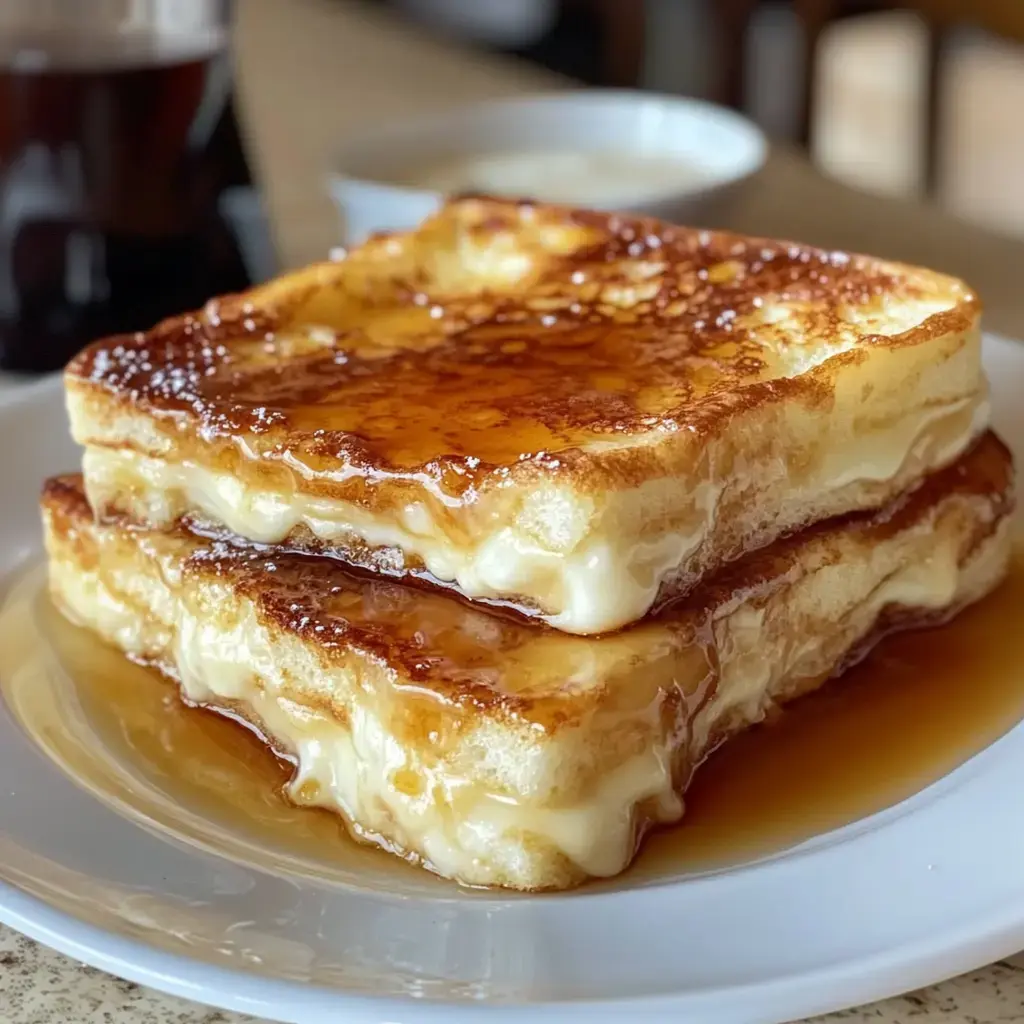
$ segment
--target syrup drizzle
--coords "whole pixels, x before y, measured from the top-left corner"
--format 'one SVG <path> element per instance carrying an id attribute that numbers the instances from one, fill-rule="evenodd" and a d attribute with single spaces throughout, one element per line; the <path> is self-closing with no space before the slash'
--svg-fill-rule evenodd
<path id="1" fill-rule="evenodd" d="M 1019 644 L 1020 609 L 1024 607 L 1024 552 L 1017 550 L 1009 577 L 995 593 L 943 627 L 891 636 L 847 675 L 784 710 L 778 718 L 731 741 L 700 768 L 687 795 L 687 813 L 681 825 L 650 836 L 633 867 L 620 878 L 592 884 L 583 891 L 645 884 L 728 867 L 774 854 L 899 803 L 957 768 L 1024 719 L 1024 661 Z M 21 637 L 20 643 L 4 645 L 0 668 L 6 699 L 28 732 L 86 788 L 127 815 L 144 817 L 187 841 L 276 870 L 366 885 L 392 885 L 442 893 L 453 886 L 349 838 L 339 820 L 324 811 L 294 808 L 281 794 L 290 770 L 237 723 L 182 703 L 169 683 L 155 673 L 128 662 L 85 631 L 67 623 L 50 605 L 38 570 L 19 585 L 0 622 L 4 638 Z"/>

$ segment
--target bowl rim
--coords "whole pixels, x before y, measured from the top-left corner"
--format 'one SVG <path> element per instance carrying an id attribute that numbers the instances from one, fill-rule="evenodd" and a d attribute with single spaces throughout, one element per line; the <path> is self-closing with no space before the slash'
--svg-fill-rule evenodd
<path id="1" fill-rule="evenodd" d="M 731 168 L 708 172 L 695 184 L 670 185 L 645 194 L 644 198 L 657 199 L 682 198 L 702 195 L 750 177 L 765 165 L 769 150 L 768 136 L 753 120 L 733 109 L 696 97 L 638 90 L 605 88 L 580 88 L 525 93 L 514 96 L 462 102 L 416 117 L 400 117 L 379 126 L 352 133 L 335 151 L 327 176 L 330 189 L 358 186 L 377 189 L 396 196 L 417 197 L 442 195 L 436 191 L 388 181 L 370 174 L 367 167 L 376 159 L 395 158 L 405 152 L 412 155 L 421 150 L 420 142 L 440 129 L 448 129 L 462 121 L 468 122 L 470 133 L 474 121 L 483 118 L 493 119 L 534 109 L 584 106 L 592 108 L 610 105 L 631 105 L 638 109 L 662 109 L 674 114 L 712 121 L 733 135 L 740 144 L 740 155 Z"/>

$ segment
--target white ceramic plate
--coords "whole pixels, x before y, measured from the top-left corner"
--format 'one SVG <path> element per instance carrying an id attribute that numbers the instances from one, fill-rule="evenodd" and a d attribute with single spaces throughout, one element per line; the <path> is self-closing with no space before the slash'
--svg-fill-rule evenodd
<path id="1" fill-rule="evenodd" d="M 410 873 L 408 884 L 358 876 L 324 882 L 295 873 L 269 874 L 238 857 L 226 860 L 131 821 L 88 796 L 47 759 L 0 706 L 0 920 L 64 952 L 124 977 L 200 1001 L 288 1022 L 400 1022 L 607 1020 L 780 1021 L 873 1000 L 979 966 L 1024 948 L 1024 809 L 1019 796 L 1024 767 L 1024 728 L 1018 728 L 949 777 L 896 808 L 764 862 L 714 874 L 611 890 L 532 898 L 461 892 Z M 0 523 L 0 570 L 9 572 L 38 552 L 36 492 L 43 476 L 76 466 L 77 454 L 67 439 L 59 383 L 46 381 L 0 407 L 0 475 L 7 493 Z M 1024 346 L 990 338 L 986 346 L 1000 429 L 1021 458 L 1024 447 Z"/>

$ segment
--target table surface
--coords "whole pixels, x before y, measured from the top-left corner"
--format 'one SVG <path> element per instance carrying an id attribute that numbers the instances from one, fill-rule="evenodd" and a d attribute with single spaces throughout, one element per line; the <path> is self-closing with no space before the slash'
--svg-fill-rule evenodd
<path id="1" fill-rule="evenodd" d="M 288 267 L 319 258 L 338 238 L 338 223 L 323 188 L 324 174 L 349 132 L 395 118 L 407 118 L 470 98 L 509 95 L 561 86 L 562 82 L 525 66 L 469 52 L 418 33 L 347 0 L 248 0 L 238 6 L 235 48 L 240 108 L 254 169 L 264 192 L 280 259 Z M 795 153 L 776 148 L 763 172 L 735 193 L 718 215 L 718 225 L 745 232 L 788 237 L 830 247 L 865 251 L 941 269 L 969 280 L 985 301 L 987 328 L 1024 339 L 1024 294 L 1020 282 L 1024 243 L 969 225 L 923 205 L 870 196 L 825 179 Z M 0 1021 L 13 1024 L 232 1024 L 252 1019 L 210 1010 L 150 991 L 77 964 L 0 927 Z M 1017 958 L 912 994 L 820 1019 L 827 1021 L 938 1024 L 1024 1023 L 1024 958 Z"/>

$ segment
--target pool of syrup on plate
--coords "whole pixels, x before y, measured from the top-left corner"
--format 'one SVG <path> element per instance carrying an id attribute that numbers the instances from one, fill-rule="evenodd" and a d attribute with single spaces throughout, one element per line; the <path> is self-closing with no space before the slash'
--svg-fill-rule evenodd
<path id="1" fill-rule="evenodd" d="M 687 812 L 682 824 L 650 836 L 632 869 L 602 886 L 640 884 L 693 872 L 719 869 L 772 854 L 896 804 L 958 767 L 1024 719 L 1024 651 L 1020 637 L 1024 604 L 1024 551 L 1017 551 L 1009 577 L 996 592 L 945 626 L 890 636 L 853 670 L 722 747 L 700 768 L 687 795 Z M 7 637 L 17 636 L 33 671 L 4 672 L 7 699 L 24 725 L 76 780 L 102 799 L 157 822 L 164 829 L 236 856 L 255 851 L 267 864 L 328 877 L 384 879 L 398 871 L 417 885 L 428 884 L 426 874 L 350 839 L 338 818 L 324 811 L 294 808 L 281 794 L 291 766 L 276 759 L 253 734 L 232 720 L 182 704 L 174 687 L 156 673 L 133 664 L 60 616 L 47 599 L 41 571 L 21 585 L 21 621 L 8 620 Z M 11 692 L 11 678 L 21 679 L 21 691 Z"/>

